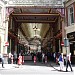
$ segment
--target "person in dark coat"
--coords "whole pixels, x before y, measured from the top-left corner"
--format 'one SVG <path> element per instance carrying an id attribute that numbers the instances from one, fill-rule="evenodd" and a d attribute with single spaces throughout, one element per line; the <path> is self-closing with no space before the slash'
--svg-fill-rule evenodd
<path id="1" fill-rule="evenodd" d="M 71 62 L 70 58 L 71 54 L 68 54 L 66 58 L 66 73 L 68 70 L 67 71 L 68 67 L 69 65 L 72 72 L 73 71 L 72 68 Z"/>
<path id="2" fill-rule="evenodd" d="M 4 68 L 4 61 L 3 54 L 0 53 L 0 62 L 2 62 L 2 68 Z"/>

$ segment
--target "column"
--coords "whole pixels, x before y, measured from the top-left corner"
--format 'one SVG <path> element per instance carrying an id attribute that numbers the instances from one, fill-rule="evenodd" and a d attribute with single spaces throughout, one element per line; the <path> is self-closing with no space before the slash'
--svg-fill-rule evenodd
<path id="1" fill-rule="evenodd" d="M 4 45 L 5 43 L 6 42 L 8 41 L 8 25 L 9 17 L 10 16 L 6 15 L 6 8 L 4 8 L 4 21 L 3 22 L 5 26 L 5 32 L 4 41 Z M 7 46 L 4 46 L 4 54 L 7 55 Z M 8 57 L 5 56 L 4 58 L 4 62 L 7 63 L 8 63 Z"/>
<path id="2" fill-rule="evenodd" d="M 60 42 L 61 42 L 59 38 L 59 51 L 61 54 L 61 47 Z"/>
<path id="3" fill-rule="evenodd" d="M 3 8 L 4 7 L 0 6 L 0 52 L 3 53 L 4 40 L 4 33 L 3 20 Z"/>
<path id="4" fill-rule="evenodd" d="M 11 53 L 11 38 L 9 42 L 10 42 L 9 45 L 10 43 L 9 47 L 10 46 L 9 48 Z"/>
<path id="5" fill-rule="evenodd" d="M 17 39 L 15 39 L 15 50 L 17 53 Z"/>
<path id="6" fill-rule="evenodd" d="M 67 34 L 66 34 L 65 25 L 66 25 L 65 19 L 63 17 L 61 21 L 62 22 L 62 40 L 64 42 L 64 38 L 67 38 Z M 67 48 L 63 46 L 62 49 L 63 54 L 66 54 L 70 52 L 70 47 L 67 47 Z M 68 52 L 66 53 L 66 52 Z M 67 51 L 66 51 L 67 50 Z"/>
<path id="7" fill-rule="evenodd" d="M 5 35 L 5 42 L 9 41 L 8 40 L 8 21 L 6 21 L 5 26 L 6 24 Z M 5 48 L 5 52 L 7 55 L 7 46 L 5 46 L 6 50 Z"/>

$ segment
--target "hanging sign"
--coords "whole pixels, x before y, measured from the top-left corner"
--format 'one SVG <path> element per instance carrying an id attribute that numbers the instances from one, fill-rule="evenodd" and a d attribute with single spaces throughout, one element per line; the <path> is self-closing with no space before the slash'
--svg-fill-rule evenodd
<path id="1" fill-rule="evenodd" d="M 61 45 L 62 46 L 64 46 L 64 42 L 62 40 Z"/>
<path id="2" fill-rule="evenodd" d="M 64 38 L 64 46 L 67 47 L 69 46 L 69 39 L 68 38 Z"/>

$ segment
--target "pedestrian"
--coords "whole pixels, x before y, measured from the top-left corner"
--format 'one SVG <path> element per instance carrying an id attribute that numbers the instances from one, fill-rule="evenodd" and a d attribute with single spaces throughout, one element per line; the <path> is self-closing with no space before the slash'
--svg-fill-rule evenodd
<path id="1" fill-rule="evenodd" d="M 0 62 L 2 62 L 2 68 L 4 68 L 4 61 L 3 54 L 0 53 Z"/>
<path id="2" fill-rule="evenodd" d="M 11 52 L 9 52 L 8 57 L 8 64 L 11 64 L 11 56 L 12 56 Z"/>
<path id="3" fill-rule="evenodd" d="M 54 58 L 54 63 L 56 60 L 56 53 L 54 52 L 53 56 Z"/>
<path id="4" fill-rule="evenodd" d="M 23 61 L 24 53 L 22 49 L 20 53 L 22 57 L 22 65 L 23 63 L 24 59 Z"/>
<path id="5" fill-rule="evenodd" d="M 73 71 L 72 68 L 70 57 L 71 57 L 71 53 L 69 53 L 66 58 L 66 73 L 68 70 L 67 71 L 68 67 L 69 65 L 72 72 Z"/>
<path id="6" fill-rule="evenodd" d="M 36 56 L 34 56 L 34 64 L 36 64 Z"/>
<path id="7" fill-rule="evenodd" d="M 14 63 L 17 64 L 17 54 L 15 50 L 14 53 Z"/>
<path id="8" fill-rule="evenodd" d="M 61 53 L 59 57 L 59 59 L 60 69 L 62 72 L 63 68 L 63 59 Z"/>

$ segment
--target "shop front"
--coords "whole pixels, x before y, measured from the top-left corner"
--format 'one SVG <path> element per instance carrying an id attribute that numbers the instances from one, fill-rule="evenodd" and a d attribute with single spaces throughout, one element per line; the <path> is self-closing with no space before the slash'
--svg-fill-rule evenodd
<path id="1" fill-rule="evenodd" d="M 69 40 L 70 44 L 70 46 L 71 58 L 72 64 L 75 64 L 75 59 L 74 61 L 75 57 L 75 32 L 71 32 L 73 33 L 68 33 L 67 36 Z"/>

